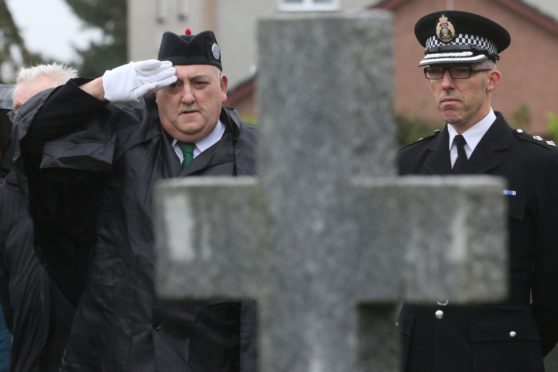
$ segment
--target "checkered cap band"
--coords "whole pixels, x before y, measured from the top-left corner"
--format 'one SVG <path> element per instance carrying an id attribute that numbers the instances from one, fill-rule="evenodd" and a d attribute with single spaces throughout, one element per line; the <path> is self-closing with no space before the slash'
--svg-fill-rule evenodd
<path id="1" fill-rule="evenodd" d="M 483 37 L 476 35 L 462 34 L 458 34 L 452 41 L 448 43 L 444 43 L 435 36 L 431 36 L 426 40 L 425 47 L 427 51 L 433 48 L 444 45 L 468 45 L 480 48 L 487 51 L 491 55 L 497 55 L 498 51 L 495 43 Z"/>

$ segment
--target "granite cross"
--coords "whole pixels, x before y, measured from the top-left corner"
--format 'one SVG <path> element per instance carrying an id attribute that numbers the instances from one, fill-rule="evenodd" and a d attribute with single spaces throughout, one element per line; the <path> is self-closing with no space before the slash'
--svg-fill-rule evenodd
<path id="1" fill-rule="evenodd" d="M 157 291 L 166 298 L 203 298 L 257 299 L 260 319 L 260 364 L 262 372 L 397 371 L 395 318 L 400 301 L 433 303 L 442 298 L 458 303 L 495 300 L 505 295 L 506 237 L 502 180 L 485 177 L 395 177 L 394 147 L 392 43 L 393 17 L 385 11 L 292 15 L 280 14 L 260 22 L 258 89 L 261 118 L 258 157 L 259 178 L 196 178 L 168 180 L 158 185 L 156 197 L 157 265 Z"/>

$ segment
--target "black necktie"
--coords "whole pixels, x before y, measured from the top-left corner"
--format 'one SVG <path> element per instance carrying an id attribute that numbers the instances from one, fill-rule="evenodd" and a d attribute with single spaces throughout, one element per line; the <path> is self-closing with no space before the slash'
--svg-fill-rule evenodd
<path id="1" fill-rule="evenodd" d="M 462 135 L 456 135 L 454 139 L 454 143 L 457 148 L 458 155 L 453 167 L 452 172 L 457 174 L 461 173 L 465 173 L 464 170 L 466 166 L 468 159 L 464 147 L 464 145 L 467 143 Z"/>

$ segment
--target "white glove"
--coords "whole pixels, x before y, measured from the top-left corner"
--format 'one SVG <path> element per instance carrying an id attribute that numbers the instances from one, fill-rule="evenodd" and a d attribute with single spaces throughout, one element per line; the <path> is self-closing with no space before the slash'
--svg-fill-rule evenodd
<path id="1" fill-rule="evenodd" d="M 175 69 L 170 61 L 161 61 L 153 59 L 137 62 L 132 62 L 104 72 L 102 79 L 103 86 L 105 93 L 105 99 L 114 102 L 136 101 L 145 94 L 161 87 L 173 84 L 177 79 Z"/>

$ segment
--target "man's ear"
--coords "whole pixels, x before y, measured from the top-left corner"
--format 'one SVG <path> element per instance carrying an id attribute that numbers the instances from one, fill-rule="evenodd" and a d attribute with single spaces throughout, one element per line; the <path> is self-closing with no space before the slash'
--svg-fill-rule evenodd
<path id="1" fill-rule="evenodd" d="M 491 93 L 495 91 L 501 80 L 502 76 L 501 72 L 497 69 L 494 70 L 490 71 L 489 71 L 487 88 L 486 88 L 489 93 Z"/>
<path id="2" fill-rule="evenodd" d="M 227 98 L 228 76 L 223 74 L 220 78 L 220 85 L 223 96 L 223 100 L 224 102 Z"/>

